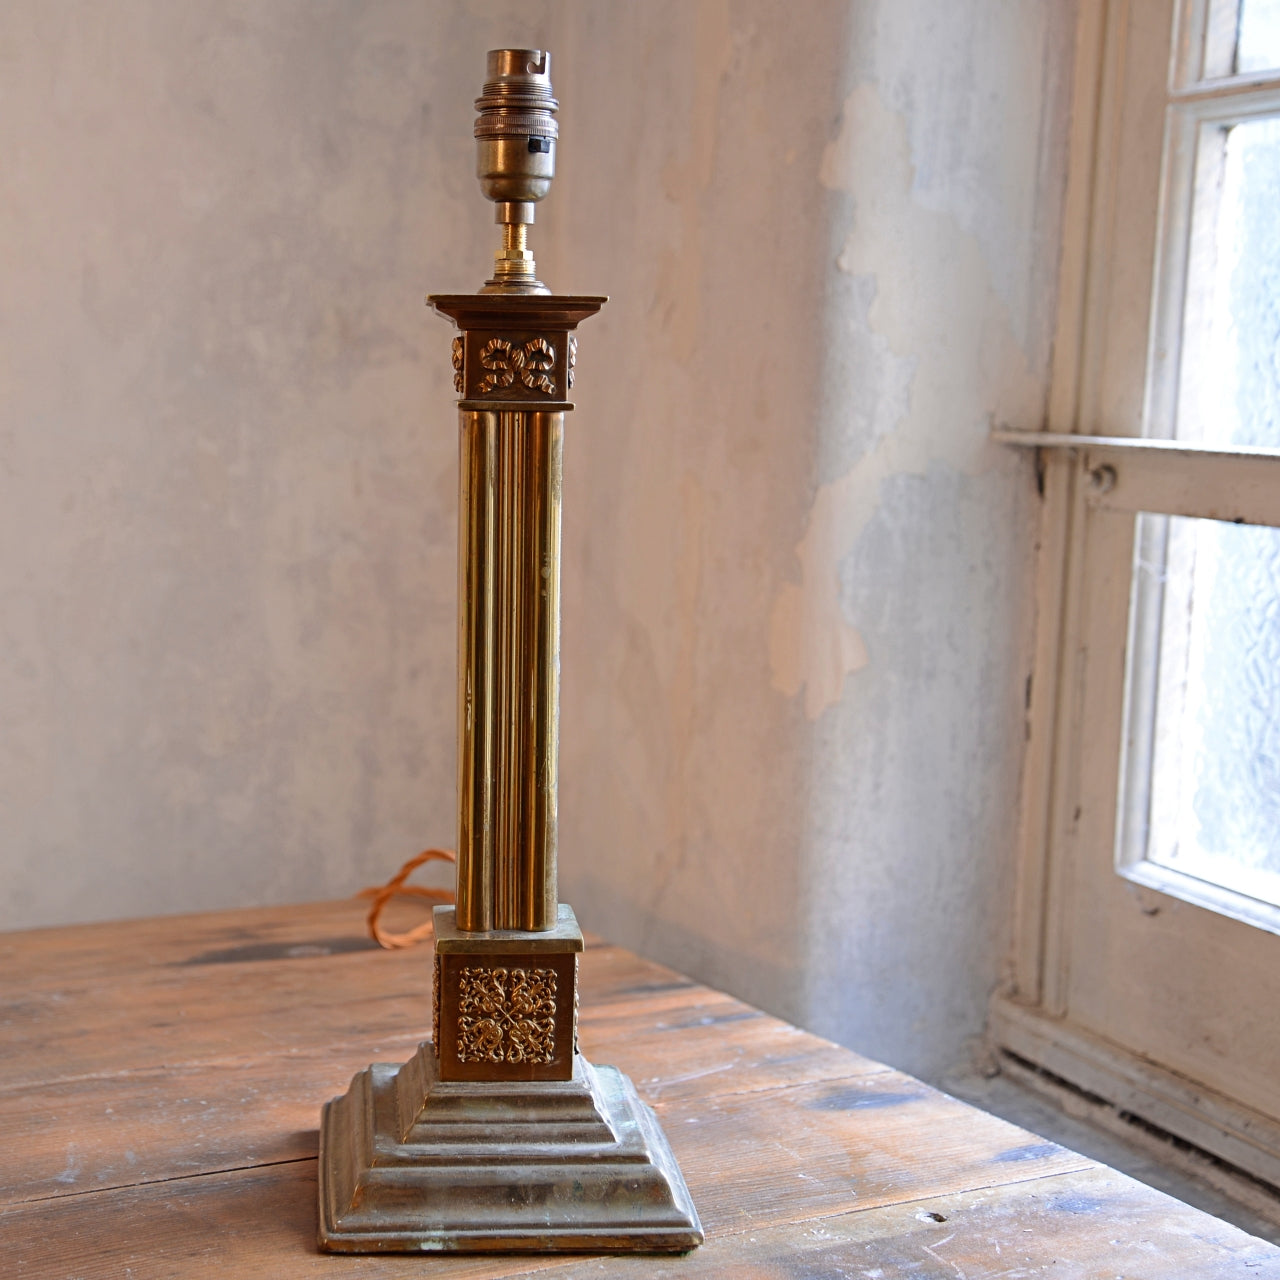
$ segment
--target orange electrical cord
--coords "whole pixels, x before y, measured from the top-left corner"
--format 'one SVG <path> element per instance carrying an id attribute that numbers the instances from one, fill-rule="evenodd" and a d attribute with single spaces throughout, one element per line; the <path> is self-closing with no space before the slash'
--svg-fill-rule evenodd
<path id="1" fill-rule="evenodd" d="M 449 850 L 434 848 L 425 850 L 406 861 L 400 869 L 385 885 L 363 889 L 357 897 L 372 897 L 373 901 L 367 919 L 370 936 L 384 949 L 410 948 L 433 934 L 433 924 L 429 921 L 401 934 L 390 933 L 380 928 L 379 919 L 383 908 L 395 896 L 423 898 L 433 902 L 454 903 L 455 895 L 452 890 L 429 888 L 404 884 L 408 877 L 416 868 L 431 860 L 456 862 L 456 854 Z"/>

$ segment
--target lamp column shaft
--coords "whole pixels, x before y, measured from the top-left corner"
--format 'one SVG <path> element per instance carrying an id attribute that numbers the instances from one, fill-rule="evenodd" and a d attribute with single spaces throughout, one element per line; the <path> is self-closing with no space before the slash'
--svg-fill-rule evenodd
<path id="1" fill-rule="evenodd" d="M 556 865 L 560 602 L 559 586 L 563 412 L 460 410 L 458 788 L 457 925 L 466 931 L 553 929 L 557 920 Z"/>
<path id="2" fill-rule="evenodd" d="M 443 1081 L 572 1080 L 576 1053 L 577 957 L 584 943 L 571 909 L 557 901 L 557 860 L 561 511 L 563 439 L 576 358 L 576 328 L 606 301 L 599 297 L 485 293 L 431 296 L 433 307 L 459 327 L 452 351 L 460 430 L 459 530 L 458 849 L 456 906 L 436 912 L 436 972 L 432 1040 Z"/>

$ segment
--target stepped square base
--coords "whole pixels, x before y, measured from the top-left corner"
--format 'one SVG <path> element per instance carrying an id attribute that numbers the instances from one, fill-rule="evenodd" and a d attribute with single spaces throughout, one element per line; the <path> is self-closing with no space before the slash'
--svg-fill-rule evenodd
<path id="1" fill-rule="evenodd" d="M 684 1180 L 653 1112 L 641 1102 L 630 1080 L 611 1066 L 594 1067 L 574 1052 L 570 1079 L 487 1082 L 441 1080 L 433 1043 L 426 1041 L 405 1065 L 374 1064 L 356 1075 L 348 1092 L 323 1107 L 319 1158 L 320 1246 L 336 1252 L 627 1251 L 686 1251 L 700 1244 L 704 1236 Z"/>

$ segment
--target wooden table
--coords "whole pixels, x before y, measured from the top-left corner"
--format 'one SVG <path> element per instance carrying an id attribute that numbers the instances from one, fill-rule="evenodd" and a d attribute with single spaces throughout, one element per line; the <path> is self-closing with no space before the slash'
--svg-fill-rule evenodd
<path id="1" fill-rule="evenodd" d="M 623 1068 L 659 1113 L 701 1213 L 708 1242 L 685 1257 L 332 1257 L 316 1252 L 316 1148 L 319 1107 L 368 1062 L 407 1059 L 428 1024 L 430 949 L 379 952 L 364 937 L 361 904 L 341 902 L 0 934 L 0 1164 L 0 1275 L 72 1277 L 514 1276 L 575 1277 L 959 1277 L 1280 1277 L 1280 1250 L 1115 1172 L 614 946 L 590 944 L 582 962 L 581 1043 L 589 1058 Z"/>

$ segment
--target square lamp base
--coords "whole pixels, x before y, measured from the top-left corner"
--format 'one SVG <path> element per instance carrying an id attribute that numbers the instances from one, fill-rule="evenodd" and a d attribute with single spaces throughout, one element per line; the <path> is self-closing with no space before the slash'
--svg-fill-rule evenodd
<path id="1" fill-rule="evenodd" d="M 441 1080 L 434 1045 L 426 1041 L 405 1065 L 374 1064 L 356 1075 L 348 1092 L 323 1107 L 319 1157 L 320 1247 L 334 1252 L 686 1251 L 703 1242 L 702 1229 L 684 1180 L 653 1112 L 639 1098 L 630 1080 L 611 1066 L 594 1067 L 574 1052 L 570 1079 L 488 1082 Z"/>

